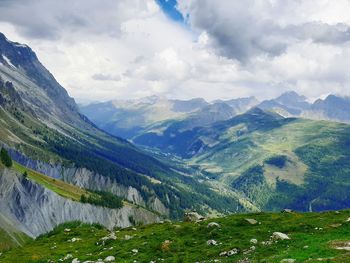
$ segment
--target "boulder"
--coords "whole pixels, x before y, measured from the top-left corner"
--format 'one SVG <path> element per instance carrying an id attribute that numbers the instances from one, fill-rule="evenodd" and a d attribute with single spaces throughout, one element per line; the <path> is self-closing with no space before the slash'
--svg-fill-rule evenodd
<path id="1" fill-rule="evenodd" d="M 254 225 L 258 224 L 258 221 L 254 219 L 248 218 L 246 218 L 245 221 L 247 221 L 249 224 Z"/>
<path id="2" fill-rule="evenodd" d="M 280 212 L 285 213 L 293 213 L 293 210 L 291 209 L 284 209 Z"/>
<path id="3" fill-rule="evenodd" d="M 281 232 L 274 232 L 272 236 L 274 239 L 285 240 L 289 240 L 290 238 L 289 236 Z"/>
<path id="4" fill-rule="evenodd" d="M 213 240 L 208 240 L 207 243 L 208 246 L 212 246 L 210 245 L 215 246 L 217 245 L 217 241 Z"/>
<path id="5" fill-rule="evenodd" d="M 184 221 L 187 222 L 194 222 L 203 221 L 205 218 L 196 212 L 186 212 L 184 217 Z"/>
<path id="6" fill-rule="evenodd" d="M 294 259 L 283 259 L 279 262 L 282 263 L 293 263 L 297 261 Z"/>
<path id="7" fill-rule="evenodd" d="M 258 242 L 257 239 L 252 239 L 251 238 L 250 243 L 255 244 L 259 243 Z"/>
<path id="8" fill-rule="evenodd" d="M 105 258 L 104 261 L 105 262 L 115 262 L 115 257 L 113 256 L 109 256 Z"/>
<path id="9" fill-rule="evenodd" d="M 215 222 L 211 222 L 206 226 L 209 228 L 214 228 L 215 227 L 220 228 L 220 224 L 219 224 Z"/>

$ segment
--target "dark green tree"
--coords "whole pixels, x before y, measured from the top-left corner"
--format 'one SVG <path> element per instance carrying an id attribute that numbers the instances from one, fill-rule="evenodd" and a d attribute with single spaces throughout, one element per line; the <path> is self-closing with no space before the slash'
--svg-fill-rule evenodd
<path id="1" fill-rule="evenodd" d="M 12 160 L 7 151 L 5 148 L 2 148 L 0 152 L 0 158 L 2 163 L 7 167 L 11 167 L 12 165 Z"/>

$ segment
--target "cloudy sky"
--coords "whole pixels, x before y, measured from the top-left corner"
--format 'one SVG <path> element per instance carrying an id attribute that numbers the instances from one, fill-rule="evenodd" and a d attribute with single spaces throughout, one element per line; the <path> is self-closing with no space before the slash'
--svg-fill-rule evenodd
<path id="1" fill-rule="evenodd" d="M 0 0 L 0 29 L 9 39 L 29 44 L 42 62 L 77 101 L 82 102 L 113 99 L 136 98 L 157 94 L 175 98 L 203 97 L 209 100 L 221 98 L 233 98 L 254 95 L 261 99 L 275 96 L 287 90 L 294 90 L 313 99 L 332 93 L 350 95 L 350 0 L 255 0 L 250 1 L 232 0 L 31 0 Z"/>

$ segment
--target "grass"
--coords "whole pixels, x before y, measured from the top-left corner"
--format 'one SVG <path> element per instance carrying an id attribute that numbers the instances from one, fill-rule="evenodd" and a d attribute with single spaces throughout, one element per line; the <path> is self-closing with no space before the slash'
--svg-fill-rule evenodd
<path id="1" fill-rule="evenodd" d="M 28 175 L 28 179 L 32 180 L 48 189 L 49 189 L 62 196 L 63 197 L 70 199 L 74 201 L 80 201 L 82 195 L 89 196 L 90 194 L 89 192 L 84 189 L 78 187 L 64 182 L 60 180 L 52 178 L 23 166 L 16 162 L 13 162 L 13 169 L 23 174 L 26 171 Z"/>
<path id="2" fill-rule="evenodd" d="M 344 250 L 334 248 L 350 241 L 350 222 L 346 222 L 350 215 L 350 211 L 345 211 L 337 212 L 311 213 L 263 213 L 234 215 L 222 218 L 212 219 L 198 223 L 184 222 L 176 222 L 141 226 L 136 229 L 129 228 L 115 231 L 116 240 L 108 240 L 103 245 L 101 238 L 109 234 L 108 230 L 96 225 L 89 225 L 73 222 L 59 226 L 51 232 L 27 243 L 24 247 L 11 250 L 0 256 L 0 262 L 45 262 L 52 261 L 56 262 L 70 254 L 81 261 L 103 259 L 110 255 L 115 256 L 117 262 L 212 262 L 217 259 L 221 262 L 238 262 L 242 259 L 246 258 L 253 262 L 275 263 L 288 258 L 294 259 L 298 262 L 325 262 L 350 262 L 350 255 Z M 268 245 L 261 243 L 268 241 L 274 231 L 283 232 L 292 239 L 275 241 Z M 235 248 L 239 250 L 238 254 L 229 257 L 218 255 L 224 251 L 228 251 Z M 252 225 L 245 221 L 246 217 L 255 219 L 260 223 Z M 208 246 L 207 241 L 211 239 L 217 240 L 218 246 Z M 220 227 L 207 228 L 210 221 L 219 223 Z M 250 239 L 257 239 L 258 244 L 251 244 Z M 73 238 L 80 238 L 81 240 L 74 242 L 68 242 Z M 65 232 L 64 228 L 70 228 L 71 232 Z M 131 251 L 137 249 L 137 254 Z M 127 240 L 126 236 L 133 237 Z M 62 262 L 71 262 L 71 260 Z"/>

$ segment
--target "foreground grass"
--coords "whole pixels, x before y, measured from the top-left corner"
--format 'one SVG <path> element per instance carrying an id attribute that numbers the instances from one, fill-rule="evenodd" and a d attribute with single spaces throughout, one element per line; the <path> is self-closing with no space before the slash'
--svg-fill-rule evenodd
<path id="1" fill-rule="evenodd" d="M 105 241 L 104 245 L 101 239 L 110 233 L 105 229 L 96 225 L 88 225 L 75 222 L 59 226 L 55 230 L 28 243 L 24 247 L 14 249 L 0 256 L 0 262 L 58 262 L 68 254 L 72 254 L 73 258 L 77 258 L 81 261 L 104 259 L 108 256 L 114 256 L 117 262 L 215 262 L 253 262 L 280 262 L 284 259 L 294 259 L 298 262 L 350 262 L 350 254 L 334 247 L 346 246 L 346 242 L 350 242 L 350 222 L 346 222 L 350 216 L 350 211 L 342 211 L 338 212 L 312 213 L 264 213 L 235 215 L 223 218 L 212 219 L 197 223 L 180 222 L 156 224 L 114 231 L 117 239 Z M 288 235 L 292 239 L 275 241 L 268 245 L 261 243 L 271 240 L 270 237 L 274 231 L 282 232 Z M 221 252 L 231 250 L 235 248 L 239 250 L 238 254 L 230 256 L 218 256 Z M 244 219 L 253 218 L 259 222 L 253 226 Z M 217 222 L 221 227 L 208 227 L 208 222 Z M 219 244 L 213 246 L 207 245 L 207 241 L 213 239 Z M 250 239 L 257 239 L 258 243 L 252 244 Z M 72 238 L 82 239 L 71 243 Z M 71 258 L 62 262 L 72 262 Z M 246 258 L 250 261 L 239 261 Z M 68 227 L 70 231 L 64 231 Z"/>

